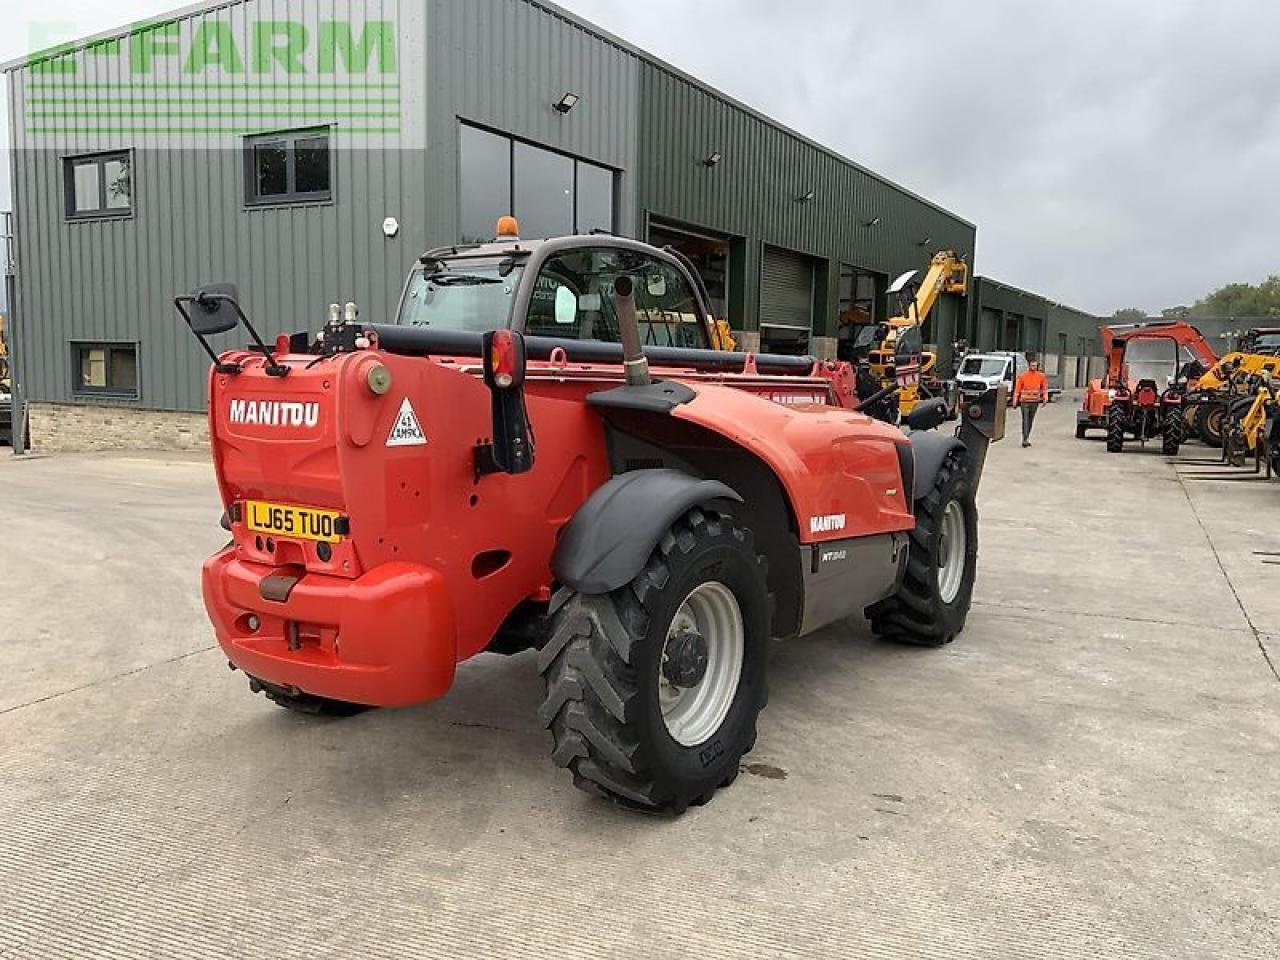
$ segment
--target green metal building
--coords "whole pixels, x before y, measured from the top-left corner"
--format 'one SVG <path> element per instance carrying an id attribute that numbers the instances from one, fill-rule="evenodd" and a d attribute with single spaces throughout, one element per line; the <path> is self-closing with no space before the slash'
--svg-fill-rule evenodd
<path id="1" fill-rule="evenodd" d="M 975 277 L 968 300 L 967 323 L 962 337 L 975 351 L 1016 350 L 1042 359 L 1047 373 L 1062 388 L 1068 390 L 1085 386 L 1091 370 L 1096 377 L 1101 365 L 1101 347 L 1098 328 L 1104 321 L 1098 317 L 1030 292 L 984 276 Z"/>
<path id="2" fill-rule="evenodd" d="M 393 318 L 407 268 L 428 247 L 489 237 L 498 214 L 515 213 L 526 237 L 605 230 L 678 247 L 695 261 L 720 312 L 749 349 L 835 355 L 840 315 L 882 320 L 891 278 L 924 266 L 939 248 L 974 259 L 975 225 L 804 137 L 550 3 L 533 0 L 378 0 L 336 7 L 302 0 L 213 0 L 164 17 L 5 65 L 13 147 L 16 365 L 36 444 L 91 446 L 199 441 L 207 365 L 172 312 L 171 297 L 202 282 L 237 282 L 247 309 L 268 331 L 316 328 L 330 302 L 356 301 L 367 320 Z M 978 308 L 946 296 L 925 334 L 946 353 L 974 318 L 1005 308 L 997 284 Z"/>

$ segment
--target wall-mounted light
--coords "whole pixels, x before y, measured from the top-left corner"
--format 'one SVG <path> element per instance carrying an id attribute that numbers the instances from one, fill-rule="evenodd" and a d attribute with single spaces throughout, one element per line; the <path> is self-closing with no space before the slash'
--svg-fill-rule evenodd
<path id="1" fill-rule="evenodd" d="M 713 167 L 719 164 L 723 159 L 722 155 L 719 151 L 715 151 L 702 160 L 702 164 L 707 167 Z"/>
<path id="2" fill-rule="evenodd" d="M 932 237 L 927 236 L 920 240 L 917 245 L 922 247 L 926 246 L 931 243 Z"/>
<path id="3" fill-rule="evenodd" d="M 801 203 L 811 203 L 816 197 L 816 192 L 811 189 L 806 193 L 796 198 L 796 202 Z"/>
<path id="4" fill-rule="evenodd" d="M 560 114 L 565 115 L 569 113 L 579 102 L 581 98 L 578 95 L 571 92 L 566 92 L 558 101 L 552 104 L 552 108 Z"/>
<path id="5" fill-rule="evenodd" d="M 882 222 L 882 217 L 876 216 L 873 218 L 863 222 L 863 226 L 869 228 L 879 226 Z"/>

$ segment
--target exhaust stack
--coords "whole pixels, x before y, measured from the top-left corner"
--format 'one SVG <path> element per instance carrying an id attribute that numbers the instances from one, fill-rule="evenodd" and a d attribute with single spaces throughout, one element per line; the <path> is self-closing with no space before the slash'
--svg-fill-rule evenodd
<path id="1" fill-rule="evenodd" d="M 652 382 L 648 362 L 642 348 L 633 294 L 633 282 L 629 276 L 624 275 L 616 278 L 614 286 L 614 304 L 616 317 L 619 324 L 623 355 L 623 363 L 627 386 L 649 386 Z"/>

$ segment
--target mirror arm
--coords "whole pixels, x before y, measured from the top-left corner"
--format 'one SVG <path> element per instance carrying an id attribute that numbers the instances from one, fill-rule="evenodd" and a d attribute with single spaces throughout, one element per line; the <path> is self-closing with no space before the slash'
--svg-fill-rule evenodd
<path id="1" fill-rule="evenodd" d="M 239 364 L 222 362 L 205 337 L 195 330 L 193 321 L 184 304 L 197 302 L 191 297 L 178 297 L 173 300 L 175 307 L 182 316 L 193 334 L 204 350 L 209 356 L 216 371 L 223 374 L 235 375 L 242 372 L 242 368 Z"/>
<path id="2" fill-rule="evenodd" d="M 214 301 L 228 303 L 235 311 L 242 325 L 247 329 L 255 343 L 267 360 L 265 371 L 269 376 L 284 377 L 288 375 L 289 368 L 276 362 L 272 349 L 264 342 L 238 303 L 234 298 L 221 294 L 209 294 L 202 298 L 182 298 L 189 302 Z M 187 319 L 189 326 L 192 322 L 184 309 L 183 314 Z"/>

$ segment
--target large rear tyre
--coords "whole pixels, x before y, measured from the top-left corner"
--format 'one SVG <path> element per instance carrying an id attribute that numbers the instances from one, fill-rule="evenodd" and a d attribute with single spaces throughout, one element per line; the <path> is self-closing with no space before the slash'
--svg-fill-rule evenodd
<path id="1" fill-rule="evenodd" d="M 1076 439 L 1085 439 L 1086 437 L 1087 424 L 1080 422 L 1076 424 L 1075 435 Z"/>
<path id="2" fill-rule="evenodd" d="M 274 703 L 289 711 L 306 715 L 340 718 L 351 717 L 374 708 L 366 705 L 330 699 L 290 690 L 250 676 L 249 681 L 250 690 L 255 693 L 261 693 Z"/>
<path id="3" fill-rule="evenodd" d="M 1185 439 L 1186 431 L 1186 424 L 1182 410 L 1178 407 L 1172 407 L 1166 412 L 1162 428 L 1162 453 L 1167 456 L 1176 456 Z"/>
<path id="4" fill-rule="evenodd" d="M 1220 403 L 1201 403 L 1196 406 L 1194 417 L 1192 424 L 1197 436 L 1207 445 L 1214 448 L 1221 448 L 1223 444 L 1224 430 L 1225 406 Z"/>
<path id="5" fill-rule="evenodd" d="M 629 584 L 606 595 L 571 594 L 555 615 L 550 639 L 538 656 L 546 692 L 539 716 L 552 735 L 554 763 L 571 771 L 576 786 L 630 807 L 673 815 L 709 801 L 717 790 L 734 782 L 742 756 L 755 745 L 757 716 L 765 704 L 769 605 L 764 560 L 755 553 L 750 533 L 719 513 L 693 509 L 664 535 L 643 571 Z"/>
<path id="6" fill-rule="evenodd" d="M 910 536 L 907 572 L 897 594 L 867 609 L 873 631 L 888 640 L 920 646 L 941 646 L 951 642 L 963 629 L 969 611 L 976 574 L 978 543 L 977 511 L 966 452 L 954 451 L 948 455 L 931 490 L 916 502 L 916 526 Z"/>
<path id="7" fill-rule="evenodd" d="M 1125 437 L 1125 414 L 1123 409 L 1115 404 L 1108 408 L 1107 419 L 1107 451 L 1113 453 L 1123 452 Z"/>

